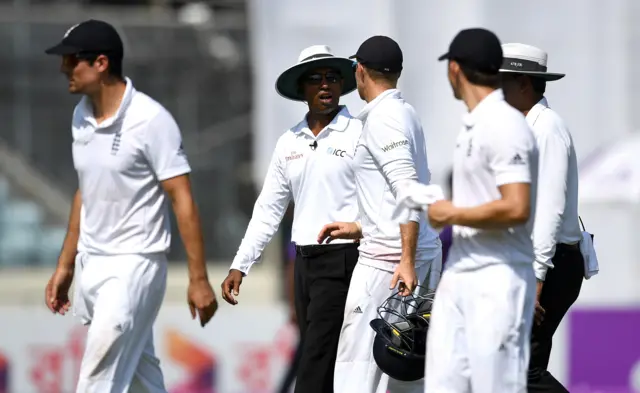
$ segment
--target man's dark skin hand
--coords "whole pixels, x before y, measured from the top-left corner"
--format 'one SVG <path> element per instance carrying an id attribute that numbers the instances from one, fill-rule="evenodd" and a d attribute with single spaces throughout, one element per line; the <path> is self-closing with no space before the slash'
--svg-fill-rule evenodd
<path id="1" fill-rule="evenodd" d="M 221 285 L 223 299 L 232 305 L 236 305 L 238 303 L 234 296 L 238 296 L 241 283 L 243 279 L 243 273 L 235 269 L 231 269 L 227 277 Z"/>
<path id="2" fill-rule="evenodd" d="M 540 299 L 541 292 L 543 287 L 544 281 L 537 280 L 536 294 L 536 298 L 534 318 L 536 325 L 539 325 L 543 322 L 544 318 L 545 311 L 539 303 Z"/>

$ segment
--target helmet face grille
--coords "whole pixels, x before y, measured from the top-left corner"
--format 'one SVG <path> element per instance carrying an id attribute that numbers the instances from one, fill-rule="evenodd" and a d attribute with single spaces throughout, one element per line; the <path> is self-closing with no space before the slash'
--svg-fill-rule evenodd
<path id="1" fill-rule="evenodd" d="M 418 286 L 411 295 L 404 297 L 397 292 L 387 299 L 378 309 L 378 314 L 388 327 L 390 332 L 389 341 L 398 349 L 420 356 L 424 356 L 426 349 L 426 335 L 429 325 L 430 316 L 434 298 L 434 291 L 430 291 L 423 287 Z"/>

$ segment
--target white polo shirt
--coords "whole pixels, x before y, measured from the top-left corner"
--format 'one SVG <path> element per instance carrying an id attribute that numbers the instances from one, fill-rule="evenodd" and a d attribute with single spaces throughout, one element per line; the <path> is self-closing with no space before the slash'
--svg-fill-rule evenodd
<path id="1" fill-rule="evenodd" d="M 506 229 L 479 229 L 454 225 L 452 245 L 447 262 L 447 269 L 460 270 L 471 270 L 494 264 L 532 264 L 534 257 L 533 245 L 531 237 L 535 213 L 538 159 L 538 154 L 533 134 L 523 115 L 505 102 L 501 88 L 490 94 L 463 118 L 464 125 L 457 139 L 454 157 L 453 180 L 453 204 L 458 207 L 473 207 L 492 202 L 501 198 L 498 187 L 506 184 L 517 183 L 531 183 L 531 216 L 526 224 Z"/>
<path id="2" fill-rule="evenodd" d="M 402 255 L 402 248 L 399 224 L 392 218 L 395 207 L 398 188 L 403 182 L 411 180 L 426 184 L 430 183 L 430 172 L 428 166 L 425 137 L 418 117 L 413 107 L 403 100 L 400 90 L 391 89 L 384 92 L 366 105 L 358 116 L 363 122 L 362 135 L 358 143 L 355 158 L 357 192 L 361 215 L 360 219 L 363 235 L 359 249 L 360 255 L 360 263 L 388 271 L 394 271 Z M 434 259 L 441 250 L 441 244 L 437 232 L 430 227 L 423 212 L 413 211 L 410 220 L 418 222 L 420 226 L 416 254 L 416 266 L 421 266 L 424 262 Z"/>
<path id="3" fill-rule="evenodd" d="M 553 268 L 552 260 L 558 243 L 571 244 L 578 243 L 582 237 L 578 215 L 578 170 L 576 153 L 570 133 L 564 122 L 556 112 L 549 108 L 546 98 L 542 98 L 527 114 L 526 121 L 532 127 L 539 151 L 539 164 L 538 181 L 540 185 L 538 192 L 535 222 L 533 233 L 535 256 L 534 270 L 537 278 L 541 280 L 545 279 L 548 268 Z"/>
<path id="4" fill-rule="evenodd" d="M 77 172 L 82 200 L 80 227 L 79 251 L 101 255 L 138 254 L 165 252 L 169 250 L 171 238 L 168 202 L 160 183 L 164 180 L 189 173 L 190 167 L 183 151 L 180 130 L 170 113 L 161 105 L 145 94 L 135 90 L 131 80 L 126 78 L 127 86 L 120 107 L 115 115 L 98 125 L 93 115 L 93 109 L 87 97 L 83 97 L 74 110 L 72 124 L 74 165 Z"/>
<path id="5" fill-rule="evenodd" d="M 276 233 L 290 201 L 295 204 L 292 228 L 292 241 L 298 245 L 317 245 L 317 236 L 324 225 L 336 221 L 352 222 L 357 220 L 358 212 L 353 167 L 353 153 L 362 129 L 361 122 L 350 115 L 347 108 L 343 106 L 332 122 L 315 137 L 311 131 L 305 118 L 294 127 L 285 132 L 279 139 L 272 157 L 262 190 L 256 202 L 249 225 L 231 267 L 246 274 L 254 263 L 259 261 L 266 246 Z M 352 242 L 352 240 L 336 240 L 331 243 Z"/>

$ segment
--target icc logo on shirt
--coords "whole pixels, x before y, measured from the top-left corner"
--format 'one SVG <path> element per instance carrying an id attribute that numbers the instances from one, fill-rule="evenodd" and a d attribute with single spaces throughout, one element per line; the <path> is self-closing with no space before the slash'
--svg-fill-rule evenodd
<path id="1" fill-rule="evenodd" d="M 328 154 L 340 157 L 345 157 L 346 153 L 346 151 L 332 148 L 333 147 L 329 147 L 327 150 L 327 154 Z"/>

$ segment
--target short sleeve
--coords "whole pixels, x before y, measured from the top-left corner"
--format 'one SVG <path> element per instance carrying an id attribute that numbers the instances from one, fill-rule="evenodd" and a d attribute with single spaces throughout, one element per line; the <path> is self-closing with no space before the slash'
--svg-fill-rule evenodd
<path id="1" fill-rule="evenodd" d="M 158 180 L 163 181 L 171 178 L 189 173 L 191 170 L 185 153 L 183 147 L 181 134 L 177 124 L 169 112 L 162 110 L 148 123 L 147 135 L 145 143 L 145 154 Z"/>
<path id="2" fill-rule="evenodd" d="M 516 124 L 511 125 L 507 124 L 487 130 L 487 140 L 486 151 L 489 168 L 494 172 L 496 184 L 498 186 L 515 183 L 531 183 L 532 179 L 532 170 L 533 166 L 537 165 L 535 142 L 531 131 L 523 119 L 522 124 Z"/>

